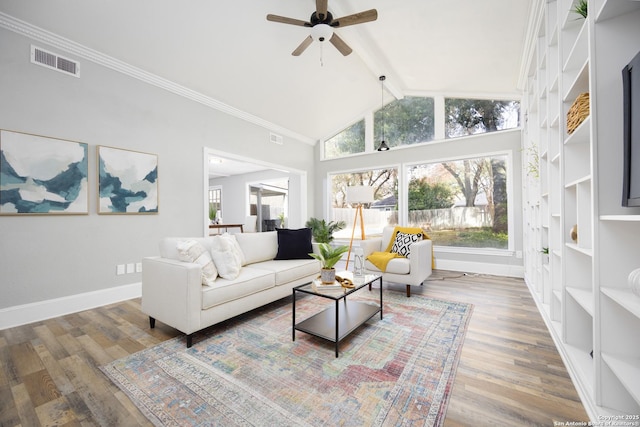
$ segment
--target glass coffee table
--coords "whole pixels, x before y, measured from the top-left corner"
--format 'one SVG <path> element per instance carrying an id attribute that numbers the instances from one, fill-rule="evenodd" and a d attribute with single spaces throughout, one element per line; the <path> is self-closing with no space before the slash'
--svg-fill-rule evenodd
<path id="1" fill-rule="evenodd" d="M 338 357 L 338 345 L 340 341 L 360 326 L 380 312 L 380 319 L 383 319 L 382 275 L 370 274 L 355 278 L 351 272 L 340 272 L 336 275 L 345 278 L 349 278 L 354 284 L 354 288 L 343 288 L 338 285 L 322 285 L 319 280 L 302 285 L 293 288 L 292 337 L 294 342 L 296 330 L 304 332 L 335 343 L 335 356 Z M 298 293 L 303 293 L 332 300 L 336 303 L 306 319 L 296 323 L 296 298 Z M 379 303 L 375 304 L 359 301 L 348 300 L 348 296 L 367 286 L 371 292 L 371 286 L 375 281 L 379 281 Z"/>

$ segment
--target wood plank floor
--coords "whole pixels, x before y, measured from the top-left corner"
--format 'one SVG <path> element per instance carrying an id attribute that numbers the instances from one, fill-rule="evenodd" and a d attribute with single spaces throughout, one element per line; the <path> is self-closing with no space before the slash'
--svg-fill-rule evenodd
<path id="1" fill-rule="evenodd" d="M 422 288 L 413 288 L 413 294 L 419 293 L 435 298 L 473 303 L 474 310 L 465 341 L 445 421 L 445 426 L 554 426 L 554 421 L 589 421 L 562 361 L 523 281 L 519 279 L 480 275 L 461 276 L 458 272 L 436 271 Z M 105 377 L 98 367 L 120 358 L 181 334 L 158 322 L 155 329 L 149 329 L 147 316 L 140 312 L 140 300 L 136 299 L 14 328 L 0 331 L 0 427 L 71 426 L 146 426 L 150 424 L 126 396 Z M 405 293 L 404 286 L 385 284 L 388 288 Z"/>

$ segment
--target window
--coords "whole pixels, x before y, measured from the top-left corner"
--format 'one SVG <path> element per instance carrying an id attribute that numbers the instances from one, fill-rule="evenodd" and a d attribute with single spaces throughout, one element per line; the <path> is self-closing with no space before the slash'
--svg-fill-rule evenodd
<path id="1" fill-rule="evenodd" d="M 489 156 L 435 163 L 427 163 L 408 167 L 408 225 L 423 228 L 433 241 L 434 245 L 445 246 L 508 249 L 507 176 L 507 155 Z"/>
<path id="2" fill-rule="evenodd" d="M 520 104 L 518 101 L 502 100 L 481 100 L 467 99 L 447 98 L 445 101 L 445 126 L 446 138 L 449 138 L 515 128 L 519 126 L 519 118 Z"/>
<path id="3" fill-rule="evenodd" d="M 356 123 L 329 139 L 325 141 L 325 149 L 324 158 L 334 158 L 349 154 L 360 153 L 365 152 L 365 123 L 364 119 Z"/>
<path id="4" fill-rule="evenodd" d="M 209 187 L 209 217 L 212 222 L 214 222 L 220 218 L 221 214 L 221 200 L 222 188 L 219 186 Z"/>
<path id="5" fill-rule="evenodd" d="M 330 175 L 332 210 L 330 219 L 334 221 L 345 221 L 346 228 L 335 233 L 333 237 L 347 239 L 351 238 L 354 225 L 355 209 L 346 202 L 346 187 L 354 185 L 367 185 L 374 188 L 374 196 L 375 202 L 365 205 L 363 211 L 365 230 L 367 236 L 380 235 L 384 226 L 398 224 L 397 196 L 398 186 L 398 169 L 380 169 Z M 359 239 L 359 234 L 356 229 L 356 235 Z M 358 223 L 355 228 L 360 228 Z"/>
<path id="6" fill-rule="evenodd" d="M 375 112 L 374 117 L 374 136 L 376 146 L 383 140 L 382 132 L 384 122 L 384 139 L 389 147 L 395 147 L 403 145 L 409 145 L 434 140 L 434 99 L 421 97 L 407 97 L 392 102 Z"/>

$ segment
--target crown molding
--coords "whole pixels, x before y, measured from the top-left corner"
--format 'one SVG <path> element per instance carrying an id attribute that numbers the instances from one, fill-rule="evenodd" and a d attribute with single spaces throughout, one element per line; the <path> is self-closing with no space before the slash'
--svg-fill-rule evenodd
<path id="1" fill-rule="evenodd" d="M 0 11 L 0 27 L 67 52 L 76 56 L 90 61 L 146 83 L 155 86 L 193 101 L 277 133 L 290 137 L 310 145 L 315 145 L 316 141 L 306 136 L 302 135 L 226 104 L 203 94 L 141 69 L 43 29 L 4 13 Z"/>

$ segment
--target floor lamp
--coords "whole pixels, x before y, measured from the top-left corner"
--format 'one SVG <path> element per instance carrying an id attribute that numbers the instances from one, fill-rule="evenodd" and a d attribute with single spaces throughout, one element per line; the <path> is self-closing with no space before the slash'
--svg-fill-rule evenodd
<path id="1" fill-rule="evenodd" d="M 351 186 L 346 188 L 346 202 L 352 205 L 357 205 L 354 219 L 346 266 L 347 271 L 348 269 L 349 263 L 354 237 L 358 216 L 360 219 L 361 239 L 365 241 L 365 233 L 363 211 L 363 203 L 370 203 L 374 201 L 374 194 L 373 187 L 361 185 L 359 186 Z"/>

